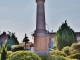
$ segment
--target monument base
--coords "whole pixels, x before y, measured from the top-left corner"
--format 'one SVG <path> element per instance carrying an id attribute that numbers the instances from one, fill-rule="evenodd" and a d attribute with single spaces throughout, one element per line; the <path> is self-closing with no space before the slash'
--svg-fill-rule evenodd
<path id="1" fill-rule="evenodd" d="M 38 33 L 36 37 L 35 35 L 34 42 L 34 52 L 39 55 L 42 56 L 48 56 L 49 54 L 49 48 L 48 43 L 49 45 L 49 38 L 45 35 L 47 34 L 40 33 L 39 34 Z"/>
<path id="2" fill-rule="evenodd" d="M 40 56 L 49 56 L 49 54 L 50 56 L 49 51 L 34 51 L 34 53 L 38 54 Z"/>

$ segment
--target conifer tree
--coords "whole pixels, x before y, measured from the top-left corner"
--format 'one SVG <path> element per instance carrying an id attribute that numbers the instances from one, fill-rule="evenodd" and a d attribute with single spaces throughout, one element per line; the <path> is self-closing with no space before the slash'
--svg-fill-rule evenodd
<path id="1" fill-rule="evenodd" d="M 8 33 L 8 38 L 5 43 L 7 48 L 7 50 L 11 50 L 11 46 L 14 45 L 19 45 L 19 43 L 17 39 L 18 38 L 16 38 L 14 33 L 13 33 L 9 35 Z"/>
<path id="2" fill-rule="evenodd" d="M 66 20 L 65 23 L 63 23 L 57 32 L 56 37 L 56 45 L 58 50 L 60 50 L 64 47 L 67 46 L 71 46 L 73 42 L 74 44 L 75 40 L 75 39 L 73 31 L 67 24 Z"/>

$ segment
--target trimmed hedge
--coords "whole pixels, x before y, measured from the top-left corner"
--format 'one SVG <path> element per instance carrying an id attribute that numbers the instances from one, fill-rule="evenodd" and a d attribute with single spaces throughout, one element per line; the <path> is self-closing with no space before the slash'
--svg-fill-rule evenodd
<path id="1" fill-rule="evenodd" d="M 74 54 L 70 55 L 70 58 L 76 59 L 80 59 L 80 53 L 76 53 L 78 54 Z"/>
<path id="2" fill-rule="evenodd" d="M 8 59 L 9 55 L 10 55 L 14 52 L 10 51 L 7 51 L 6 59 Z"/>
<path id="3" fill-rule="evenodd" d="M 50 52 L 50 55 L 57 55 L 66 57 L 66 54 L 64 52 L 56 50 L 54 50 Z"/>
<path id="4" fill-rule="evenodd" d="M 19 45 L 12 45 L 11 48 L 12 52 L 19 51 L 20 50 L 24 50 L 24 47 L 23 47 Z"/>
<path id="5" fill-rule="evenodd" d="M 69 48 L 71 47 L 67 46 L 62 49 L 62 50 L 66 55 L 70 55 Z"/>
<path id="6" fill-rule="evenodd" d="M 69 58 L 68 58 L 58 55 L 53 55 L 49 56 L 40 56 L 41 58 L 41 60 L 73 60 Z"/>
<path id="7" fill-rule="evenodd" d="M 1 53 L 0 55 L 0 60 L 1 60 Z"/>
<path id="8" fill-rule="evenodd" d="M 53 55 L 49 56 L 40 56 L 41 58 L 41 60 L 77 60 L 75 59 L 71 59 L 68 57 L 66 57 L 58 55 Z"/>
<path id="9" fill-rule="evenodd" d="M 50 60 L 51 57 L 49 56 L 40 56 L 41 60 Z"/>
<path id="10" fill-rule="evenodd" d="M 26 51 L 17 51 L 15 52 L 10 55 L 9 54 L 8 60 L 25 60 L 23 59 L 28 60 L 41 60 L 41 58 L 36 54 L 32 52 Z"/>
<path id="11" fill-rule="evenodd" d="M 51 58 L 53 60 L 69 60 L 71 59 L 58 55 L 52 55 Z"/>
<path id="12" fill-rule="evenodd" d="M 69 50 L 71 55 L 72 54 L 80 53 L 80 42 L 76 43 L 73 43 L 70 48 Z"/>

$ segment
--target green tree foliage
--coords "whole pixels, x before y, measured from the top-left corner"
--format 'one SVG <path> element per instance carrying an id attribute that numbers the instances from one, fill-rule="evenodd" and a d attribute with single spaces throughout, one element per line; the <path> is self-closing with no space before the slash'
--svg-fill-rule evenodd
<path id="1" fill-rule="evenodd" d="M 10 55 L 9 54 L 8 60 L 41 60 L 39 56 L 32 52 L 26 51 L 17 51 L 15 52 Z"/>
<path id="2" fill-rule="evenodd" d="M 2 46 L 1 55 L 1 60 L 6 60 L 7 50 L 5 46 L 5 45 Z"/>
<path id="3" fill-rule="evenodd" d="M 74 33 L 73 35 L 73 30 L 68 26 L 66 20 L 65 23 L 63 23 L 57 32 L 56 37 L 56 45 L 58 50 L 62 50 L 63 47 L 67 46 L 71 46 L 73 42 L 74 43 L 75 42 Z"/>
<path id="4" fill-rule="evenodd" d="M 14 45 L 18 45 L 19 43 L 17 39 L 18 38 L 16 38 L 14 33 L 10 34 L 12 35 L 8 35 L 8 40 L 7 38 L 5 45 L 6 43 L 7 49 L 7 50 L 11 50 L 11 46 Z"/>

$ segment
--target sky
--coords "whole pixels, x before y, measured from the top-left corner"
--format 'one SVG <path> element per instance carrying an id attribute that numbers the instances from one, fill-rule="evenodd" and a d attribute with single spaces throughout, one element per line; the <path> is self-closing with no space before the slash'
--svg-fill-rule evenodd
<path id="1" fill-rule="evenodd" d="M 17 33 L 15 34 L 18 39 L 19 42 L 22 42 L 23 39 L 25 35 L 25 32 L 29 38 L 29 39 L 32 43 L 34 40 L 31 35 L 31 33 L 33 33 L 36 28 L 36 4 L 35 0 L 0 0 L 0 32 L 1 30 L 0 35 L 3 31 L 7 32 L 8 31 Z M 80 0 L 45 0 L 45 15 L 46 25 L 47 23 L 46 29 L 50 31 L 50 33 L 53 29 L 53 32 L 56 32 L 62 23 L 65 22 L 66 19 L 68 24 L 75 32 L 80 32 Z"/>

